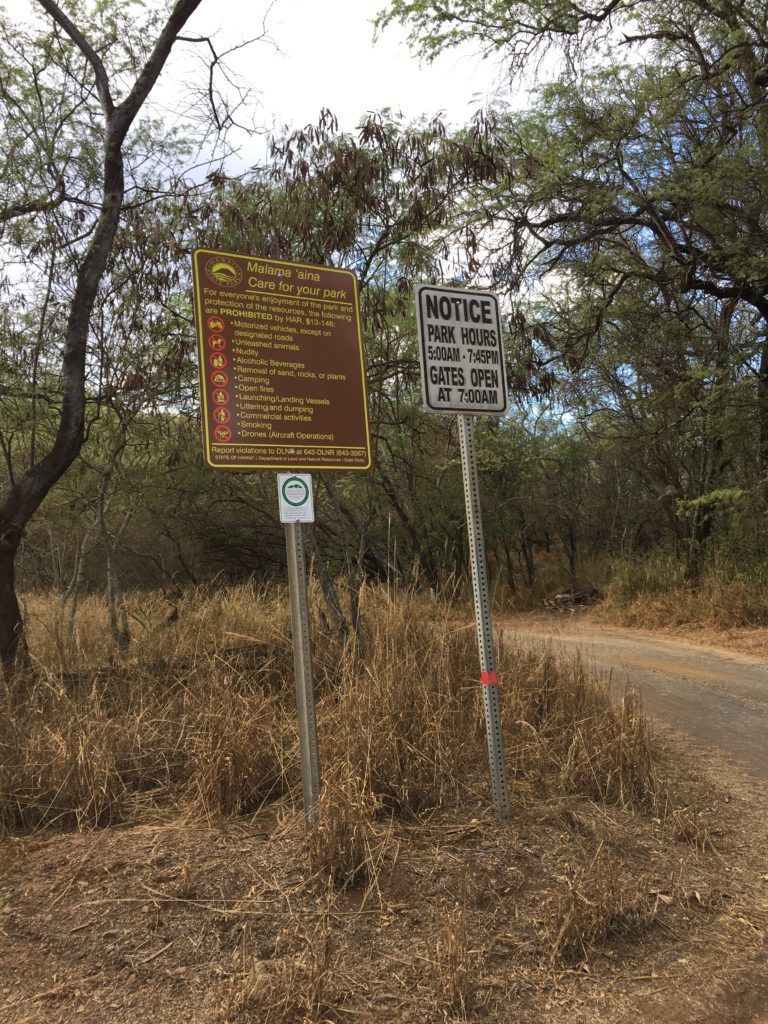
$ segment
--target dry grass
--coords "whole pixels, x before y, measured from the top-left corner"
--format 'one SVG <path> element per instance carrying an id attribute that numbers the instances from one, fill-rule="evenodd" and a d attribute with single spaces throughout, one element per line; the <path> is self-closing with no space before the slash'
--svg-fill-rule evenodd
<path id="1" fill-rule="evenodd" d="M 482 726 L 477 684 L 477 657 L 472 630 L 457 627 L 446 607 L 411 596 L 393 598 L 384 589 L 367 592 L 361 634 L 362 657 L 358 659 L 353 651 L 343 652 L 335 684 L 324 697 L 320 718 L 321 747 L 333 750 L 332 758 L 347 762 L 357 776 L 367 778 L 370 789 L 385 806 L 398 812 L 415 814 L 459 800 L 466 791 L 468 772 L 477 762 Z"/>
<path id="2" fill-rule="evenodd" d="M 332 774 L 325 778 L 320 797 L 319 820 L 308 836 L 309 861 L 311 870 L 322 877 L 329 878 L 334 885 L 342 889 L 350 885 L 375 884 L 381 863 L 387 847 L 388 829 L 377 824 L 376 819 L 380 804 L 368 786 L 367 780 L 358 776 L 347 762 L 333 764 Z"/>
<path id="3" fill-rule="evenodd" d="M 189 723 L 189 731 L 178 739 L 183 743 L 183 759 L 187 772 L 187 791 L 193 804 L 208 812 L 227 814 L 254 813 L 266 802 L 282 794 L 286 786 L 294 754 L 290 723 L 285 709 L 274 694 L 258 692 L 241 693 L 226 675 L 214 671 L 197 692 L 184 691 L 180 707 L 181 721 Z"/>
<path id="4" fill-rule="evenodd" d="M 269 676 L 274 669 L 273 681 L 280 680 L 279 655 L 290 648 L 290 611 L 286 596 L 281 589 L 244 584 L 230 587 L 208 587 L 192 588 L 171 597 L 160 591 L 128 592 L 126 601 L 133 644 L 124 665 L 151 665 L 157 673 L 170 666 L 175 674 L 182 665 L 192 665 L 212 655 L 224 662 L 236 661 L 239 652 L 258 653 L 261 671 Z M 116 649 L 108 630 L 106 606 L 103 597 L 96 595 L 82 597 L 79 603 L 72 644 L 66 643 L 68 610 L 52 594 L 32 593 L 23 598 L 32 658 L 41 671 L 65 676 L 104 667 L 116 661 Z"/>
<path id="5" fill-rule="evenodd" d="M 502 650 L 503 664 L 510 666 L 510 684 L 504 687 L 505 716 L 510 722 L 508 759 L 514 774 L 525 777 L 533 775 L 541 792 L 580 793 L 601 801 L 632 807 L 656 807 L 660 791 L 652 745 L 638 692 L 630 690 L 617 702 L 610 700 L 605 683 L 588 672 L 580 656 L 572 653 L 566 655 L 550 644 L 529 645 L 519 640 Z"/>
<path id="6" fill-rule="evenodd" d="M 278 937 L 273 957 L 268 965 L 255 958 L 251 949 L 249 932 L 244 928 L 238 953 L 240 973 L 230 984 L 219 1007 L 206 1017 L 206 1024 L 253 1024 L 257 1021 L 267 1024 L 321 1024 L 329 1020 L 335 1004 L 341 997 L 334 961 L 333 939 L 329 918 L 322 915 L 317 923 L 284 929 Z"/>
<path id="7" fill-rule="evenodd" d="M 38 683 L 21 707 L 13 706 L 7 689 L 0 696 L 0 755 L 0 824 L 6 827 L 35 825 L 43 821 L 60 820 L 63 824 L 89 827 L 108 824 L 119 818 L 127 787 L 122 768 L 130 758 L 130 737 L 115 718 L 110 717 L 96 692 L 86 696 L 77 707 L 60 691 L 45 683 Z"/>
<path id="8" fill-rule="evenodd" d="M 717 568 L 710 570 L 695 583 L 685 580 L 683 567 L 678 560 L 671 557 L 655 556 L 639 562 L 623 563 L 616 568 L 604 600 L 595 609 L 595 618 L 626 626 L 650 629 L 661 628 L 666 629 L 692 624 L 719 630 L 762 627 L 768 626 L 768 588 L 759 567 L 750 575 Z"/>
<path id="9" fill-rule="evenodd" d="M 472 980 L 473 974 L 472 966 L 473 956 L 469 948 L 465 912 L 463 905 L 457 902 L 445 909 L 438 936 L 436 947 L 435 991 L 437 1008 L 443 1017 L 464 1017 L 471 1006 L 473 994 Z M 475 950 L 474 955 L 475 962 L 478 955 Z"/>
<path id="10" fill-rule="evenodd" d="M 708 851 L 717 852 L 717 847 L 711 825 L 704 811 L 692 806 L 683 806 L 670 808 L 668 823 L 672 837 L 679 842 L 685 842 L 697 850 L 704 852 Z"/>
<path id="11" fill-rule="evenodd" d="M 254 810 L 286 789 L 286 774 L 296 774 L 289 714 L 277 697 L 255 686 L 246 686 L 224 667 L 205 659 L 181 679 L 154 675 L 147 665 L 93 677 L 90 690 L 78 683 L 70 690 L 61 677 L 39 676 L 12 709 L 6 690 L 7 710 L 0 739 L 0 819 L 7 827 L 25 830 L 49 822 L 87 826 L 103 825 L 137 813 L 141 803 L 189 803 L 209 813 L 240 813 Z"/>
<path id="12" fill-rule="evenodd" d="M 232 590 L 188 592 L 178 601 L 178 618 L 156 625 L 165 602 L 161 595 L 133 595 L 135 641 L 128 657 L 116 663 L 96 601 L 83 603 L 72 650 L 63 653 L 51 640 L 60 611 L 54 600 L 28 599 L 36 675 L 14 707 L 7 689 L 0 736 L 0 822 L 10 830 L 27 830 L 52 821 L 90 827 L 142 814 L 143 805 L 184 805 L 212 815 L 250 813 L 281 794 L 300 799 L 300 774 L 287 601 L 281 593 L 241 587 Z M 388 814 L 409 817 L 487 797 L 485 740 L 474 633 L 441 601 L 369 587 L 364 593 L 359 644 L 341 646 L 337 636 L 314 626 L 320 750 L 325 783 L 321 822 L 308 845 L 314 867 L 341 885 L 373 880 Z M 532 785 L 547 794 L 576 793 L 622 806 L 653 808 L 659 795 L 651 746 L 637 695 L 631 692 L 615 703 L 578 660 L 567 660 L 547 645 L 529 646 L 503 640 L 499 647 L 508 761 L 519 799 L 526 799 Z"/>
<path id="13" fill-rule="evenodd" d="M 502 823 L 491 808 L 475 635 L 468 615 L 431 598 L 371 587 L 364 591 L 359 646 L 351 646 L 325 628 L 313 593 L 317 709 L 322 785 L 318 826 L 304 832 L 288 609 L 282 593 L 243 588 L 185 593 L 171 622 L 162 595 L 131 596 L 135 641 L 127 657 L 119 660 L 107 637 L 102 607 L 85 601 L 71 651 L 50 640 L 59 608 L 38 598 L 32 627 L 37 674 L 19 701 L 4 691 L 0 711 L 0 818 L 6 831 L 0 888 L 7 962 L 0 962 L 0 987 L 19 1020 L 30 1006 L 57 1024 L 73 1017 L 100 1024 L 113 1006 L 120 1019 L 203 1024 L 292 1024 L 355 1020 L 408 1021 L 622 1019 L 627 1008 L 644 1020 L 638 990 L 679 974 L 693 947 L 712 952 L 712 926 L 731 931 L 741 971 L 746 934 L 759 972 L 765 915 L 737 876 L 738 849 L 729 838 L 737 810 L 690 783 L 689 805 L 675 804 L 668 792 L 635 692 L 613 695 L 578 662 L 549 645 L 501 639 L 498 652 L 512 815 Z M 611 1003 L 623 971 L 630 1002 Z M 138 827 L 84 831 L 122 819 Z M 757 886 L 767 869 L 750 854 Z"/>
<path id="14" fill-rule="evenodd" d="M 590 950 L 605 944 L 611 937 L 636 937 L 650 927 L 657 917 L 660 901 L 659 894 L 652 891 L 650 882 L 642 879 L 626 879 L 619 864 L 611 863 L 601 844 L 590 863 L 568 871 L 563 878 L 565 889 L 555 906 L 548 932 L 548 953 L 551 963 L 588 961 Z"/>

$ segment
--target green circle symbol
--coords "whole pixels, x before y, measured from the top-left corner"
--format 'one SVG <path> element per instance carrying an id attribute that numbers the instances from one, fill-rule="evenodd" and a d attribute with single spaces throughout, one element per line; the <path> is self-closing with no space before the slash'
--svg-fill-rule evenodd
<path id="1" fill-rule="evenodd" d="M 285 501 L 293 507 L 300 507 L 307 503 L 309 496 L 309 489 L 306 483 L 298 477 L 290 477 L 282 484 L 282 494 Z M 289 489 L 294 490 L 294 496 L 289 496 Z"/>

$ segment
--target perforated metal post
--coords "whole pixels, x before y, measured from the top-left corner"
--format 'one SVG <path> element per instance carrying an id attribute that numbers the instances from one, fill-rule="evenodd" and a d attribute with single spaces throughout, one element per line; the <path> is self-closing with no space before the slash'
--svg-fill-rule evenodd
<path id="1" fill-rule="evenodd" d="M 299 729 L 304 815 L 307 823 L 313 825 L 317 822 L 320 778 L 316 718 L 315 711 L 306 578 L 306 565 L 302 527 L 300 522 L 285 524 L 294 657 L 296 697 Z"/>
<path id="2" fill-rule="evenodd" d="M 505 818 L 509 812 L 506 768 L 501 720 L 500 697 L 496 671 L 491 619 L 490 597 L 482 525 L 481 509 L 472 416 L 460 413 L 457 417 L 459 429 L 463 476 L 476 621 L 492 791 L 495 808 L 500 817 Z"/>

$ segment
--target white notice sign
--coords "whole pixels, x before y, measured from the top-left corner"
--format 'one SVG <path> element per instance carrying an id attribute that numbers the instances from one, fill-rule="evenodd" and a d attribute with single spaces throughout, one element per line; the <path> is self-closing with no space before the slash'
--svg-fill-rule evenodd
<path id="1" fill-rule="evenodd" d="M 489 292 L 448 288 L 421 284 L 416 289 L 416 299 L 422 384 L 425 408 L 438 412 L 501 415 L 507 412 L 507 396 L 500 316 L 497 297 Z"/>
<path id="2" fill-rule="evenodd" d="M 277 475 L 280 517 L 280 521 L 284 523 L 303 522 L 314 522 L 314 511 L 311 475 L 302 473 L 282 473 Z"/>

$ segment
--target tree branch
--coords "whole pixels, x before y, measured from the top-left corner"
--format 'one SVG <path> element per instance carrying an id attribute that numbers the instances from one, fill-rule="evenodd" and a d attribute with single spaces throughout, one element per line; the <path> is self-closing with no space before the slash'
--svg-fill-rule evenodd
<path id="1" fill-rule="evenodd" d="M 115 141 L 120 144 L 156 82 L 162 70 L 180 31 L 203 0 L 178 0 L 173 9 L 148 59 L 136 80 L 129 94 L 120 104 L 115 113 L 114 130 Z M 40 0 L 40 2 L 50 2 L 50 0 Z"/>
<path id="2" fill-rule="evenodd" d="M 99 56 L 83 34 L 59 7 L 55 0 L 38 0 L 38 2 L 71 39 L 84 55 L 92 68 L 103 113 L 106 120 L 110 121 L 114 108 L 107 73 Z"/>

